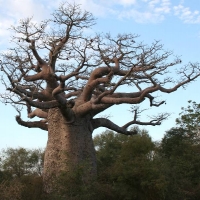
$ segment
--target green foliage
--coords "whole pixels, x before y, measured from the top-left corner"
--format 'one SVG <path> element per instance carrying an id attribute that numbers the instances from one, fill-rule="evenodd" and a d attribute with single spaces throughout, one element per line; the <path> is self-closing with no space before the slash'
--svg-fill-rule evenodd
<path id="1" fill-rule="evenodd" d="M 71 170 L 67 171 L 63 171 L 60 175 L 55 181 L 55 185 L 54 186 L 55 190 L 49 195 L 46 198 L 49 200 L 66 200 L 64 199 L 71 200 L 91 200 L 96 199 L 94 200 L 110 199 L 110 200 L 115 199 L 117 198 L 113 198 L 112 189 L 109 185 L 104 185 L 100 183 L 95 179 L 96 180 L 89 181 L 87 180 L 91 178 L 89 176 L 88 179 L 85 179 L 86 176 L 82 174 L 86 173 L 85 172 L 85 170 L 89 170 L 90 172 L 89 163 L 84 161 Z"/>
<path id="2" fill-rule="evenodd" d="M 1 170 L 3 170 L 3 171 L 11 174 L 19 178 L 25 175 L 36 174 L 41 176 L 43 167 L 44 151 L 40 150 L 42 149 L 30 150 L 22 148 L 18 148 L 14 149 L 13 148 L 9 148 L 7 149 L 2 151 L 0 157 L 1 155 L 0 166 Z"/>
<path id="3" fill-rule="evenodd" d="M 113 166 L 113 179 L 115 183 L 116 190 L 120 191 L 120 195 L 122 196 L 122 199 L 154 199 L 157 195 L 155 192 L 155 182 L 160 182 L 157 178 L 159 172 L 156 167 L 152 155 L 154 151 L 154 145 L 148 135 L 140 135 L 133 137 L 135 136 L 131 137 L 123 144 L 122 149 L 118 158 Z"/>
<path id="4" fill-rule="evenodd" d="M 200 163 L 200 144 L 195 141 L 193 137 L 188 137 L 188 130 L 184 130 L 183 128 L 172 128 L 167 132 L 165 136 L 161 142 L 158 153 L 163 164 L 162 173 L 165 176 L 168 183 L 165 190 L 165 195 L 166 199 L 200 199 L 200 194 L 199 190 L 200 188 L 200 167 L 199 169 Z"/>
<path id="5" fill-rule="evenodd" d="M 156 144 L 151 141 L 151 139 L 145 131 L 140 131 L 138 135 L 128 137 L 108 131 L 100 135 L 96 136 L 94 140 L 97 152 L 98 166 L 98 183 L 110 186 L 112 193 L 116 199 L 147 200 L 182 199 L 193 200 L 200 199 L 200 175 L 200 155 L 200 144 L 197 142 L 198 138 L 192 136 L 187 132 L 189 131 L 182 128 L 173 128 L 168 131 L 163 139 L 160 143 Z"/>
<path id="6" fill-rule="evenodd" d="M 89 164 L 85 161 L 71 170 L 64 172 L 54 180 L 56 185 L 55 190 L 50 194 L 44 194 L 42 188 L 42 178 L 37 170 L 38 157 L 44 154 L 41 150 L 13 149 L 2 150 L 1 156 L 4 155 L 1 160 L 0 183 L 0 199 L 7 200 L 13 199 L 24 200 L 94 200 L 102 200 L 106 199 L 111 200 L 160 200 L 173 199 L 196 200 L 200 199 L 200 144 L 197 137 L 192 137 L 183 127 L 173 128 L 166 132 L 165 136 L 160 143 L 154 143 L 146 131 L 138 129 L 138 135 L 131 136 L 127 136 L 108 131 L 94 137 L 94 143 L 96 150 L 98 170 L 97 179 L 92 182 L 87 180 L 83 174 L 86 170 L 90 171 Z M 21 175 L 17 177 L 17 173 L 14 167 L 16 164 L 20 169 Z"/>
<path id="7" fill-rule="evenodd" d="M 185 108 L 181 108 L 182 110 L 183 111 L 179 114 L 180 116 L 180 118 L 177 118 L 176 121 L 177 125 L 178 125 L 182 128 L 186 130 L 188 130 L 188 134 L 190 134 L 199 133 L 200 123 L 200 104 L 199 104 L 194 101 L 188 101 L 189 105 Z"/>
<path id="8" fill-rule="evenodd" d="M 0 194 L 0 199 L 7 200 L 15 199 L 26 200 L 42 200 L 44 199 L 42 195 L 43 191 L 42 190 L 42 177 L 41 177 L 43 166 L 43 162 L 44 152 L 40 149 L 31 150 L 22 148 L 8 148 L 1 151 L 0 156 Z"/>
<path id="9" fill-rule="evenodd" d="M 85 169 L 88 169 L 89 171 L 89 166 L 87 162 L 84 162 L 80 164 L 76 166 L 77 167 L 72 169 L 74 170 L 64 171 L 62 172 L 59 177 L 55 180 L 56 186 L 54 186 L 55 189 L 52 194 L 51 199 L 53 199 L 57 200 L 57 199 L 61 200 L 68 199 L 72 200 L 85 199 L 90 199 L 92 195 L 92 190 L 89 189 L 91 189 L 92 187 L 92 185 L 87 184 L 87 180 L 85 180 L 83 174 L 85 173 Z M 91 191 L 88 193 L 89 190 Z"/>
<path id="10" fill-rule="evenodd" d="M 182 128 L 173 128 L 166 132 L 166 133 L 163 139 L 162 140 L 161 144 L 160 153 L 162 153 L 162 157 L 164 158 L 164 157 L 169 159 L 173 156 L 178 156 L 178 155 L 182 156 L 184 152 L 184 150 L 185 152 L 190 144 L 191 146 L 191 142 L 192 142 L 190 137 L 188 137 L 188 132 Z"/>
<path id="11" fill-rule="evenodd" d="M 127 140 L 130 136 L 126 136 L 121 134 L 115 134 L 115 133 L 111 131 L 107 131 L 103 133 L 94 137 L 94 144 L 96 149 L 97 161 L 97 166 L 102 169 L 102 171 L 106 170 L 108 167 L 112 165 L 121 150 L 122 146 L 122 143 Z"/>
<path id="12" fill-rule="evenodd" d="M 114 194 L 116 199 L 132 199 L 130 200 L 139 199 L 161 199 L 159 191 L 163 189 L 164 182 L 162 178 L 158 167 L 158 163 L 155 161 L 154 156 L 156 147 L 149 136 L 145 130 L 138 130 L 139 135 L 131 136 L 127 136 L 120 134 L 116 134 L 112 132 L 107 131 L 104 133 L 95 137 L 94 142 L 97 151 L 98 171 L 98 178 L 99 182 L 110 185 L 112 189 L 112 193 Z"/>

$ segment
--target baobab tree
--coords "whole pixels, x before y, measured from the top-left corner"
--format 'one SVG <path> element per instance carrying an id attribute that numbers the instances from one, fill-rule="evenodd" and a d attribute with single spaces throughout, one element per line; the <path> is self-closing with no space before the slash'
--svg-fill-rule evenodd
<path id="1" fill-rule="evenodd" d="M 138 109 L 133 109 L 133 118 L 122 127 L 107 118 L 99 117 L 97 115 L 110 107 L 123 104 L 136 105 L 146 100 L 150 102 L 150 106 L 161 106 L 165 101 L 156 101 L 153 95 L 154 92 L 169 93 L 174 92 L 180 87 L 187 84 L 197 78 L 200 74 L 200 67 L 198 63 L 192 63 L 182 66 L 181 60 L 170 51 L 165 51 L 162 44 L 157 41 L 153 42 L 150 46 L 137 42 L 138 36 L 133 34 L 120 34 L 114 37 L 109 34 L 99 34 L 89 35 L 85 30 L 95 25 L 95 20 L 91 13 L 81 10 L 80 5 L 63 3 L 52 15 L 52 19 L 36 23 L 30 18 L 21 20 L 19 25 L 11 27 L 14 32 L 12 37 L 13 47 L 2 53 L 0 62 L 2 74 L 1 80 L 5 87 L 7 92 L 1 96 L 4 103 L 13 105 L 19 113 L 16 117 L 17 124 L 30 128 L 39 128 L 48 131 L 48 140 L 45 155 L 43 177 L 45 191 L 51 192 L 55 178 L 63 171 L 70 170 L 80 163 L 87 161 L 89 166 L 83 173 L 84 180 L 88 181 L 96 175 L 96 168 L 95 151 L 92 138 L 92 132 L 99 127 L 105 127 L 111 130 L 127 135 L 137 134 L 135 131 L 131 131 L 130 126 L 134 124 L 147 125 L 159 125 L 168 115 L 164 113 L 144 122 L 138 119 Z M 170 69 L 177 65 L 177 77 L 174 81 L 170 75 Z M 30 120 L 26 121 L 23 117 L 22 107 L 27 109 L 27 116 L 32 119 L 36 116 L 36 121 Z"/>

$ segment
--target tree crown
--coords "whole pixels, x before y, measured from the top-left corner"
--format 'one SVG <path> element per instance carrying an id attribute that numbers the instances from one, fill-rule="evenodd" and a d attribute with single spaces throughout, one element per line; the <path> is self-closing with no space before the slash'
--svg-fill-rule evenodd
<path id="1" fill-rule="evenodd" d="M 16 108 L 20 115 L 16 117 L 17 122 L 22 125 L 28 127 L 38 127 L 44 130 L 48 130 L 48 122 L 47 118 L 49 109 L 58 107 L 61 110 L 63 115 L 69 123 L 73 123 L 76 118 L 85 117 L 90 121 L 92 129 L 102 126 L 124 134 L 134 134 L 135 132 L 126 130 L 131 124 L 152 125 L 159 125 L 161 121 L 167 118 L 169 114 L 163 113 L 153 118 L 147 122 L 138 121 L 139 111 L 135 106 L 133 109 L 134 116 L 132 120 L 123 126 L 119 127 L 107 118 L 93 118 L 99 113 L 117 104 L 128 104 L 132 105 L 139 104 L 146 99 L 150 101 L 150 106 L 161 106 L 165 101 L 156 101 L 152 94 L 157 91 L 165 93 L 170 93 L 187 84 L 195 79 L 200 75 L 198 63 L 190 63 L 179 68 L 175 71 L 179 76 L 175 81 L 170 74 L 176 64 L 178 67 L 183 64 L 179 57 L 173 55 L 172 51 L 165 51 L 162 44 L 156 41 L 149 46 L 137 41 L 138 36 L 133 34 L 118 34 L 115 38 L 108 34 L 102 34 L 90 35 L 86 34 L 85 30 L 95 24 L 95 20 L 91 13 L 81 10 L 79 5 L 74 4 L 62 3 L 58 9 L 52 14 L 52 19 L 47 20 L 37 24 L 33 22 L 32 18 L 21 20 L 18 26 L 12 26 L 14 32 L 12 40 L 13 44 L 13 48 L 6 52 L 1 54 L 1 59 L 0 63 L 3 74 L 1 79 L 5 87 L 8 92 L 1 96 L 4 102 L 11 104 Z M 21 120 L 21 111 L 22 107 L 27 108 L 28 117 L 32 118 L 36 116 L 44 119 L 42 120 L 33 122 Z M 124 87 L 130 87 L 130 90 L 124 91 Z M 32 111 L 32 107 L 37 109 Z"/>

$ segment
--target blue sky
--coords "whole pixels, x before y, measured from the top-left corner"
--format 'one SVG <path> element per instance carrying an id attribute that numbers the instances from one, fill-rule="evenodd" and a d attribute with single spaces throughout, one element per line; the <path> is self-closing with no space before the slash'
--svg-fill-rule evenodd
<path id="1" fill-rule="evenodd" d="M 92 32 L 108 32 L 114 35 L 121 33 L 133 33 L 141 35 L 138 40 L 150 45 L 155 40 L 160 40 L 166 50 L 173 50 L 175 55 L 180 55 L 184 64 L 190 62 L 200 62 L 200 2 L 196 0 L 121 0 L 78 0 L 69 2 L 75 2 L 82 5 L 82 8 L 93 13 L 97 19 L 97 23 L 93 28 Z M 35 21 L 39 22 L 44 19 L 51 17 L 52 11 L 58 7 L 61 1 L 53 0 L 0 0 L 0 51 L 6 50 L 10 45 L 9 40 L 10 32 L 9 27 L 18 23 L 20 19 L 33 16 Z M 18 125 L 15 120 L 16 111 L 11 106 L 0 103 L 0 148 L 13 147 L 20 147 L 32 148 L 45 147 L 47 140 L 47 132 L 37 129 L 29 129 Z M 155 115 L 156 113 L 167 112 L 171 113 L 170 118 L 162 123 L 162 125 L 154 127 L 143 127 L 147 129 L 154 140 L 160 140 L 166 131 L 175 125 L 175 120 L 181 111 L 181 107 L 187 107 L 187 100 L 193 100 L 199 103 L 200 99 L 199 89 L 200 83 L 200 78 L 196 81 L 191 83 L 185 89 L 180 89 L 174 93 L 168 94 L 163 94 L 160 98 L 166 100 L 167 104 L 160 107 L 148 110 L 141 115 L 141 120 L 147 121 L 147 115 Z M 132 116 L 128 109 L 130 108 L 126 106 L 118 106 L 104 113 L 110 115 L 112 120 L 118 124 L 122 125 L 129 121 Z M 0 82 L 0 94 L 5 90 Z M 97 129 L 94 134 L 100 133 L 105 129 Z M 147 108 L 149 104 L 143 103 L 141 108 Z"/>

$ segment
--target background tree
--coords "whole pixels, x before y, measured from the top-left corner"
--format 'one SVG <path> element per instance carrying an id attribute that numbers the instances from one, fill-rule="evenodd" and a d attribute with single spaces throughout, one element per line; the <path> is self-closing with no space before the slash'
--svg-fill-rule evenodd
<path id="1" fill-rule="evenodd" d="M 9 148 L 1 150 L 0 155 L 0 199 L 18 199 L 22 200 L 24 199 L 29 200 L 44 199 L 43 195 L 42 186 L 42 177 L 41 177 L 43 166 L 44 155 L 44 151 L 40 149 L 36 149 L 12 148 Z"/>
<path id="2" fill-rule="evenodd" d="M 180 115 L 180 118 L 177 118 L 176 121 L 177 125 L 185 130 L 189 131 L 188 132 L 188 136 L 192 137 L 196 137 L 195 141 L 197 142 L 198 137 L 199 139 L 200 133 L 200 104 L 199 104 L 194 101 L 190 101 L 192 100 L 188 101 L 189 105 L 186 108 L 182 107 L 182 112 L 178 115 Z"/>
<path id="3" fill-rule="evenodd" d="M 5 103 L 13 105 L 20 114 L 15 118 L 20 125 L 31 128 L 40 128 L 48 131 L 48 141 L 45 153 L 43 177 L 45 190 L 50 193 L 55 178 L 61 171 L 70 170 L 78 164 L 87 160 L 90 166 L 85 171 L 85 181 L 89 183 L 91 178 L 96 177 L 96 165 L 95 152 L 92 139 L 92 131 L 99 127 L 104 127 L 126 135 L 131 135 L 137 133 L 128 129 L 132 124 L 149 125 L 159 125 L 163 119 L 167 118 L 168 114 L 163 113 L 145 122 L 138 120 L 138 108 L 133 108 L 133 118 L 121 127 L 106 118 L 94 117 L 99 113 L 117 104 L 139 104 L 145 100 L 149 100 L 151 106 L 161 106 L 165 101 L 156 101 L 152 94 L 156 92 L 170 93 L 175 91 L 180 87 L 192 81 L 200 75 L 199 63 L 190 63 L 177 69 L 176 73 L 180 75 L 175 81 L 170 74 L 175 65 L 182 65 L 179 57 L 173 56 L 172 51 L 165 51 L 160 43 L 156 41 L 149 46 L 136 41 L 138 37 L 132 34 L 120 34 L 113 38 L 108 34 L 98 34 L 90 36 L 83 31 L 96 23 L 91 13 L 81 10 L 79 5 L 64 3 L 52 14 L 53 18 L 37 24 L 30 18 L 21 21 L 18 26 L 13 26 L 13 47 L 2 54 L 0 63 L 3 74 L 1 79 L 8 93 L 2 96 Z M 21 108 L 27 108 L 27 114 L 29 118 L 39 117 L 43 119 L 36 121 L 26 121 L 21 118 Z"/>
<path id="4" fill-rule="evenodd" d="M 159 150 L 158 152 L 163 168 L 161 168 L 162 173 L 165 178 L 167 184 L 166 185 L 164 192 L 165 199 L 200 199 L 199 187 L 200 189 L 200 175 L 199 177 L 200 171 L 199 167 L 200 161 L 199 153 L 200 151 L 200 146 L 198 142 L 198 138 L 194 137 L 188 137 L 188 130 L 184 130 L 183 128 L 173 128 L 166 132 L 166 134 L 160 144 Z"/>
<path id="5" fill-rule="evenodd" d="M 121 150 L 123 141 L 124 142 L 127 141 L 129 136 L 127 136 L 120 134 L 116 134 L 112 131 L 108 131 L 108 130 L 103 133 L 94 137 L 94 144 L 96 149 L 97 161 L 98 164 L 97 165 L 101 172 L 104 173 L 108 174 L 107 170 L 108 170 L 110 166 L 112 166 L 119 154 Z M 100 176 L 103 177 L 103 174 Z"/>
<path id="6" fill-rule="evenodd" d="M 146 131 L 135 128 L 139 134 L 132 136 L 127 136 L 107 130 L 107 131 L 94 137 L 94 143 L 96 151 L 98 171 L 97 180 L 88 185 L 83 178 L 83 170 L 85 166 L 88 167 L 87 163 L 82 163 L 71 171 L 64 172 L 56 179 L 56 190 L 53 194 L 47 195 L 42 192 L 42 180 L 40 175 L 36 173 L 25 173 L 21 176 L 17 177 L 9 165 L 2 170 L 0 174 L 0 199 L 6 199 L 36 200 L 43 199 L 69 199 L 73 200 L 78 199 L 86 200 L 95 199 L 99 200 L 106 199 L 126 199 L 137 200 L 187 199 L 196 200 L 200 198 L 199 187 L 200 189 L 200 178 L 199 174 L 200 157 L 199 159 L 200 146 L 194 137 L 188 137 L 188 131 L 181 128 L 173 128 L 166 132 L 166 135 L 160 143 L 154 143 L 151 139 Z M 32 164 L 32 159 L 26 159 L 27 162 L 21 162 L 20 168 L 24 169 Z M 24 148 L 22 152 L 29 152 L 29 150 Z M 6 150 L 0 151 L 3 156 Z M 17 150 L 8 148 L 10 152 Z M 33 150 L 32 151 L 37 152 L 40 150 Z"/>
<path id="7" fill-rule="evenodd" d="M 146 130 L 141 130 L 137 128 L 138 135 L 134 136 L 125 136 L 121 134 L 116 134 L 109 131 L 105 132 L 100 135 L 94 137 L 94 142 L 97 152 L 98 174 L 98 182 L 102 188 L 106 186 L 111 192 L 113 196 L 109 196 L 110 199 L 129 199 L 133 200 L 156 199 L 164 199 L 162 194 L 165 189 L 166 183 L 165 178 L 162 174 L 160 168 L 162 164 L 156 155 L 156 145 L 152 141 L 148 134 Z M 104 191 L 104 194 L 109 195 L 109 192 Z"/>
<path id="8" fill-rule="evenodd" d="M 43 165 L 44 155 L 44 151 L 40 150 L 42 149 L 30 150 L 22 148 L 17 148 L 15 149 L 11 148 L 7 148 L 9 149 L 2 150 L 0 157 L 1 158 L 0 163 L 0 169 L 5 173 L 7 172 L 13 176 L 15 176 L 19 178 L 25 175 L 31 175 L 36 174 L 40 176 L 42 175 Z"/>

